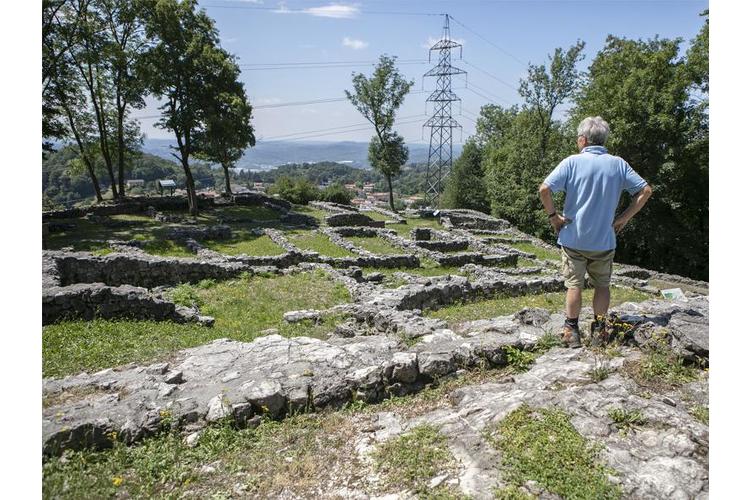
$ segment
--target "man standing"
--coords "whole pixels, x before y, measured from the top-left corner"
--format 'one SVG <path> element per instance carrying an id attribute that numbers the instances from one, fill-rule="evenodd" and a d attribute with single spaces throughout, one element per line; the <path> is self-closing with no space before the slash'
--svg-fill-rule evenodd
<path id="1" fill-rule="evenodd" d="M 566 302 L 566 319 L 561 336 L 564 343 L 570 347 L 582 347 L 578 319 L 581 307 L 585 273 L 595 289 L 593 303 L 595 319 L 591 326 L 591 346 L 598 346 L 608 341 L 605 320 L 610 300 L 609 288 L 616 243 L 616 235 L 645 204 L 653 192 L 650 187 L 622 158 L 608 154 L 604 144 L 609 134 L 609 125 L 600 117 L 587 117 L 579 124 L 577 142 L 580 153 L 566 158 L 553 170 L 539 187 L 540 197 L 551 223 L 558 235 L 558 243 L 561 247 L 563 275 L 567 289 Z M 633 197 L 632 204 L 615 219 L 615 212 L 623 190 L 627 190 Z M 563 214 L 559 214 L 555 209 L 551 193 L 566 192 Z"/>

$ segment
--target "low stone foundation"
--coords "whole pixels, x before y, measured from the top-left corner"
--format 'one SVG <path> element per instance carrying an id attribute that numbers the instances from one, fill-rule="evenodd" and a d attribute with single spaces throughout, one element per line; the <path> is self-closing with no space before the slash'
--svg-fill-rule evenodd
<path id="1" fill-rule="evenodd" d="M 42 293 L 42 321 L 44 325 L 65 319 L 76 319 L 91 320 L 95 318 L 107 319 L 120 318 L 147 320 L 186 322 L 193 321 L 205 324 L 212 324 L 213 318 L 199 315 L 195 310 L 179 306 L 156 296 L 144 288 L 124 285 L 114 287 L 98 283 L 81 283 L 68 286 L 47 288 Z"/>

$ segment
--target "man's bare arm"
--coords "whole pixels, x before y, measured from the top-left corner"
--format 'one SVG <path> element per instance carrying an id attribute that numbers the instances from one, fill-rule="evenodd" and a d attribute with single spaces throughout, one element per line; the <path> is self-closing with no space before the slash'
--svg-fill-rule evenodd
<path id="1" fill-rule="evenodd" d="M 643 207 L 651 196 L 652 194 L 652 188 L 647 184 L 642 190 L 638 192 L 627 209 L 615 219 L 613 226 L 616 233 L 619 233 L 625 226 Z"/>
<path id="2" fill-rule="evenodd" d="M 547 214 L 556 213 L 551 189 L 546 184 L 542 183 L 539 188 L 540 198 Z M 559 232 L 562 227 L 571 220 L 562 217 L 559 213 L 549 218 L 551 224 L 554 228 L 556 232 Z"/>

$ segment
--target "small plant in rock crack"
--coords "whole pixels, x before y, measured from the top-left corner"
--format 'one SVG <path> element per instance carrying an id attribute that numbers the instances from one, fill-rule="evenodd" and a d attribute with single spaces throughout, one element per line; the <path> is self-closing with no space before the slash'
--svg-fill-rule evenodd
<path id="1" fill-rule="evenodd" d="M 522 350 L 508 345 L 505 349 L 508 365 L 516 371 L 521 372 L 528 370 L 533 363 L 536 357 L 534 353 Z"/>
<path id="2" fill-rule="evenodd" d="M 622 408 L 613 408 L 609 410 L 608 415 L 613 421 L 615 425 L 620 431 L 621 434 L 626 434 L 630 431 L 646 423 L 646 420 L 641 413 L 640 410 L 626 410 Z"/>
<path id="3" fill-rule="evenodd" d="M 167 293 L 167 296 L 176 304 L 188 307 L 200 307 L 205 303 L 198 294 L 193 286 L 184 283 L 177 286 Z"/>
<path id="4" fill-rule="evenodd" d="M 539 353 L 543 353 L 549 350 L 554 347 L 559 347 L 563 345 L 561 340 L 559 336 L 551 332 L 545 332 L 537 341 L 536 345 L 534 347 L 534 351 Z"/>
<path id="5" fill-rule="evenodd" d="M 593 350 L 594 362 L 594 367 L 586 373 L 594 383 L 599 382 L 607 378 L 613 371 L 610 367 L 608 362 L 605 358 L 604 354 L 597 350 Z"/>

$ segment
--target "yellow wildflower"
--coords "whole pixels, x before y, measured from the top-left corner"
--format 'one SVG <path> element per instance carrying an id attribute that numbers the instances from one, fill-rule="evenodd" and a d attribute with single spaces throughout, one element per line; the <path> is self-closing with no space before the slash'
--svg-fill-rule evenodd
<path id="1" fill-rule="evenodd" d="M 115 487 L 119 487 L 121 486 L 123 482 L 123 478 L 119 476 L 112 478 L 112 482 Z"/>

